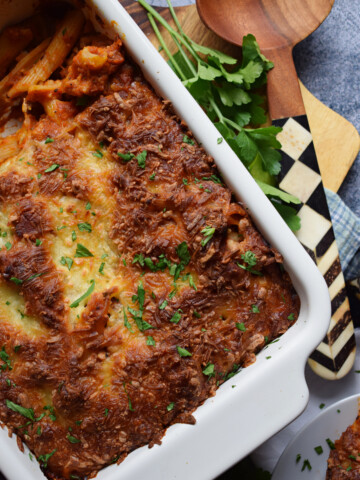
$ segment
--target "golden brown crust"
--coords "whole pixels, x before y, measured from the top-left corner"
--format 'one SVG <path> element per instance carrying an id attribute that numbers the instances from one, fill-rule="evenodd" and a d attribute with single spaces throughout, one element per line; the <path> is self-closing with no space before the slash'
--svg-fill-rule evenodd
<path id="1" fill-rule="evenodd" d="M 23 149 L 27 156 L 26 173 L 19 173 L 15 157 L 0 175 L 0 208 L 8 220 L 12 244 L 0 251 L 1 290 L 11 291 L 15 299 L 24 302 L 24 316 L 16 321 L 1 310 L 0 345 L 3 349 L 3 374 L 0 378 L 0 420 L 15 431 L 36 455 L 47 477 L 56 480 L 92 476 L 102 467 L 125 458 L 128 453 L 142 445 L 159 443 L 168 426 L 177 422 L 194 423 L 191 413 L 238 369 L 255 361 L 255 354 L 268 342 L 285 332 L 299 314 L 299 300 L 281 266 L 281 256 L 273 251 L 257 231 L 244 207 L 235 202 L 209 157 L 173 113 L 168 103 L 160 99 L 125 56 L 119 40 L 110 46 L 96 45 L 76 54 L 61 80 L 48 84 L 29 95 L 33 104 L 26 117 L 33 127 Z M 33 410 L 29 420 L 8 402 Z M 39 101 L 50 114 L 35 115 Z M 77 105 L 84 93 L 92 97 L 87 105 Z M 85 296 L 72 296 L 80 281 Z M 54 107 L 60 108 L 58 116 L 53 116 Z"/>

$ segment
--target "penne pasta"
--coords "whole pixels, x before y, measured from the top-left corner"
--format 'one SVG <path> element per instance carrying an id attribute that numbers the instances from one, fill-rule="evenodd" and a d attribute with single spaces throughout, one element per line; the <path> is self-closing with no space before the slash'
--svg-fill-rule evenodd
<path id="1" fill-rule="evenodd" d="M 13 98 L 27 92 L 30 86 L 46 81 L 55 70 L 60 67 L 69 53 L 80 34 L 84 21 L 84 17 L 80 11 L 69 11 L 60 25 L 54 37 L 45 52 L 42 58 L 29 70 L 27 74 L 14 84 L 8 93 L 9 98 Z"/>
<path id="2" fill-rule="evenodd" d="M 34 65 L 34 63 L 38 61 L 50 42 L 50 38 L 46 39 L 39 45 L 23 57 L 11 71 L 11 72 L 0 81 L 0 116 L 1 118 L 10 107 L 12 103 L 6 94 L 7 92 L 12 86 L 19 77 L 21 75 Z"/>

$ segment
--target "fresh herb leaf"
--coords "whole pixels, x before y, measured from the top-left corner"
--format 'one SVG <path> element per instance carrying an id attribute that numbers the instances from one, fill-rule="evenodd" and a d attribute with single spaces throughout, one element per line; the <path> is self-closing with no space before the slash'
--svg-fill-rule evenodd
<path id="1" fill-rule="evenodd" d="M 95 285 L 95 281 L 91 279 L 90 284 L 91 284 L 87 291 L 80 297 L 71 304 L 70 303 L 70 308 L 74 308 L 78 307 L 81 302 L 89 296 L 90 296 L 93 291 L 94 291 Z"/>
<path id="2" fill-rule="evenodd" d="M 102 150 L 97 149 L 94 153 L 93 151 L 92 154 L 93 156 L 101 159 L 101 157 L 102 159 L 104 155 L 103 154 L 101 151 Z"/>
<path id="3" fill-rule="evenodd" d="M 71 237 L 72 235 L 72 241 L 76 241 L 77 240 L 77 236 L 75 231 L 73 231 Z"/>
<path id="4" fill-rule="evenodd" d="M 291 313 L 288 317 L 287 316 L 288 320 L 293 321 L 294 319 L 294 313 Z"/>
<path id="5" fill-rule="evenodd" d="M 55 164 L 55 163 L 53 164 L 45 170 L 45 173 L 49 173 L 54 171 L 61 166 L 59 164 Z"/>
<path id="6" fill-rule="evenodd" d="M 38 239 L 36 239 L 35 244 L 36 246 L 40 246 L 42 244 L 42 240 Z"/>
<path id="7" fill-rule="evenodd" d="M 34 410 L 31 408 L 26 408 L 16 404 L 9 400 L 7 398 L 5 402 L 7 407 L 8 408 L 13 411 L 20 414 L 25 417 L 32 421 L 35 421 L 35 417 Z"/>
<path id="8" fill-rule="evenodd" d="M 203 369 L 202 373 L 210 378 L 213 376 L 215 376 L 215 368 L 214 364 L 210 363 L 208 363 L 204 370 Z"/>
<path id="9" fill-rule="evenodd" d="M 131 325 L 128 320 L 128 318 L 126 314 L 125 308 L 123 307 L 124 324 L 125 327 L 132 333 L 134 333 L 132 329 Z"/>
<path id="10" fill-rule="evenodd" d="M 245 324 L 242 321 L 241 323 L 237 322 L 236 324 L 236 328 L 241 331 L 245 332 L 246 330 Z"/>
<path id="11" fill-rule="evenodd" d="M 141 153 L 136 156 L 137 161 L 138 159 L 138 164 L 140 168 L 145 169 L 146 165 L 147 151 L 145 150 L 144 149 Z"/>
<path id="12" fill-rule="evenodd" d="M 12 248 L 12 244 L 10 242 L 6 242 L 5 245 L 6 249 L 9 250 Z"/>
<path id="13" fill-rule="evenodd" d="M 146 342 L 147 345 L 150 346 L 155 346 L 155 341 L 152 336 L 148 336 Z"/>
<path id="14" fill-rule="evenodd" d="M 260 313 L 260 311 L 257 305 L 252 305 L 251 308 L 252 313 Z"/>
<path id="15" fill-rule="evenodd" d="M 139 263 L 141 267 L 144 267 L 144 255 L 141 253 L 135 255 L 133 260 L 132 263 L 133 264 Z"/>
<path id="16" fill-rule="evenodd" d="M 191 145 L 195 145 L 195 141 L 187 136 L 188 135 L 183 135 L 183 142 Z"/>
<path id="17" fill-rule="evenodd" d="M 85 223 L 79 223 L 78 226 L 79 230 L 82 231 L 88 232 L 91 233 L 92 231 L 91 223 L 90 225 L 88 222 L 83 222 Z"/>
<path id="18" fill-rule="evenodd" d="M 303 471 L 307 468 L 310 472 L 312 469 L 312 467 L 308 459 L 305 459 L 303 463 L 303 465 L 301 471 Z"/>
<path id="19" fill-rule="evenodd" d="M 47 144 L 54 142 L 54 139 L 53 139 L 49 137 L 47 137 L 44 143 Z"/>
<path id="20" fill-rule="evenodd" d="M 177 346 L 177 351 L 181 358 L 182 357 L 191 357 L 192 355 L 191 353 L 184 348 L 183 348 L 179 346 Z"/>
<path id="21" fill-rule="evenodd" d="M 11 277 L 10 280 L 11 281 L 15 283 L 17 285 L 21 285 L 23 282 L 24 281 L 16 277 Z"/>
<path id="22" fill-rule="evenodd" d="M 164 310 L 168 304 L 168 302 L 169 301 L 165 300 L 159 305 L 159 309 L 162 310 Z"/>
<path id="23" fill-rule="evenodd" d="M 204 236 L 205 237 L 201 242 L 201 246 L 203 246 L 204 247 L 211 239 L 215 232 L 215 228 L 214 227 L 206 226 L 201 232 Z"/>
<path id="24" fill-rule="evenodd" d="M 56 453 L 57 449 L 54 449 L 53 451 L 47 454 L 43 454 L 38 457 L 38 460 L 41 465 L 43 468 L 47 468 L 47 464 L 49 459 Z"/>
<path id="25" fill-rule="evenodd" d="M 69 442 L 73 444 L 76 444 L 81 442 L 80 440 L 69 434 L 68 433 L 67 437 L 66 437 Z"/>
<path id="26" fill-rule="evenodd" d="M 68 270 L 70 271 L 73 264 L 73 260 L 69 257 L 61 257 L 60 262 L 62 265 L 67 266 Z"/>
<path id="27" fill-rule="evenodd" d="M 86 247 L 81 244 L 78 243 L 77 246 L 75 256 L 75 258 L 89 257 L 93 257 L 94 256 Z"/>
<path id="28" fill-rule="evenodd" d="M 102 262 L 100 265 L 99 269 L 99 273 L 102 275 L 104 275 L 103 271 L 105 266 L 105 262 Z"/>
<path id="29" fill-rule="evenodd" d="M 181 318 L 181 311 L 179 308 L 179 310 L 175 312 L 173 316 L 171 317 L 170 321 L 171 323 L 175 323 L 175 324 L 179 323 L 179 322 Z"/>
<path id="30" fill-rule="evenodd" d="M 135 155 L 131 153 L 127 153 L 125 154 L 118 152 L 117 154 L 120 158 L 126 162 L 127 162 L 131 160 L 135 157 Z"/>
<path id="31" fill-rule="evenodd" d="M 330 449 L 333 450 L 335 449 L 335 445 L 333 441 L 331 439 L 327 438 L 326 441 Z"/>
<path id="32" fill-rule="evenodd" d="M 167 411 L 169 411 L 173 410 L 175 404 L 173 403 L 175 402 L 172 402 L 168 404 L 166 408 L 167 408 Z"/>
<path id="33" fill-rule="evenodd" d="M 321 445 L 319 446 L 314 447 L 315 452 L 319 455 L 321 455 L 323 453 L 323 449 Z"/>
<path id="34" fill-rule="evenodd" d="M 129 395 L 126 388 L 126 384 L 124 382 L 123 384 L 124 390 L 128 400 L 128 407 L 131 412 L 135 411 L 132 405 L 132 403 Z"/>

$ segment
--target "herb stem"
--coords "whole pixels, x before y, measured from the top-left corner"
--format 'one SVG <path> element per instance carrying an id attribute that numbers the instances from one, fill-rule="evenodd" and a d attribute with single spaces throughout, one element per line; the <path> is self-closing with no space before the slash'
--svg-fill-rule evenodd
<path id="1" fill-rule="evenodd" d="M 173 56 L 170 52 L 157 26 L 153 16 L 151 15 L 153 14 L 148 13 L 148 17 L 151 25 L 154 31 L 156 36 L 171 62 L 182 80 L 186 80 L 186 77 L 178 64 Z"/>

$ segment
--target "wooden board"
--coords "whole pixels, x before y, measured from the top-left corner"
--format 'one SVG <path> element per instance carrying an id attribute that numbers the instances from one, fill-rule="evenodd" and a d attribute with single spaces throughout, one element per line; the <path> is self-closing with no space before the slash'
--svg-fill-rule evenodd
<path id="1" fill-rule="evenodd" d="M 339 189 L 356 157 L 360 147 L 360 137 L 354 126 L 344 118 L 326 106 L 310 93 L 300 81 L 301 90 L 313 137 L 316 152 L 320 168 L 324 186 L 335 192 Z M 183 7 L 175 9 L 185 32 L 189 34 L 196 42 L 216 48 L 235 56 L 239 56 L 240 49 L 219 38 L 204 26 L 199 17 L 195 5 Z M 120 0 L 121 4 L 125 7 L 156 47 L 160 46 L 147 19 L 146 14 L 134 0 Z M 169 20 L 168 9 L 158 9 L 167 20 Z M 161 30 L 170 45 L 170 38 Z M 173 51 L 177 50 L 174 46 Z"/>

